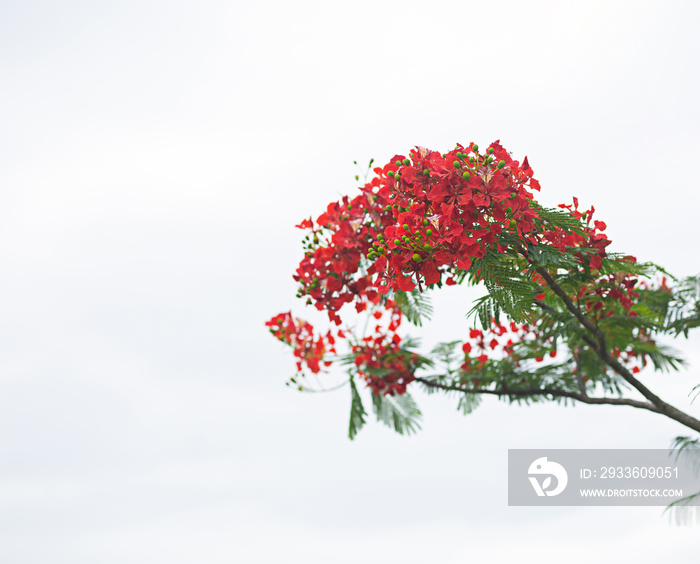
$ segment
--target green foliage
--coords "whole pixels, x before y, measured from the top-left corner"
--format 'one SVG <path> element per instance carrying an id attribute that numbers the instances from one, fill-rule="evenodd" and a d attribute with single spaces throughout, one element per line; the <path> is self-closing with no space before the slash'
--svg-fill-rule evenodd
<path id="1" fill-rule="evenodd" d="M 685 436 L 677 436 L 674 440 L 671 447 L 673 449 L 677 449 L 676 460 L 677 461 L 682 457 L 691 462 L 696 472 L 700 471 L 700 438 Z"/>
<path id="2" fill-rule="evenodd" d="M 674 290 L 668 306 L 667 321 L 669 331 L 674 333 L 676 336 L 682 333 L 687 339 L 689 330 L 700 326 L 700 275 L 685 278 Z"/>
<path id="3" fill-rule="evenodd" d="M 684 525 L 693 522 L 693 518 L 700 513 L 700 508 L 696 505 L 700 498 L 700 492 L 696 492 L 671 503 L 666 509 L 670 514 L 672 519 L 678 524 Z M 676 462 L 682 458 L 689 462 L 695 473 L 700 472 L 700 438 L 696 438 L 685 436 L 677 436 L 670 447 L 673 449 L 677 449 Z"/>
<path id="4" fill-rule="evenodd" d="M 457 409 L 462 411 L 466 415 L 471 413 L 480 405 L 481 401 L 481 396 L 474 394 L 463 394 L 459 399 L 458 405 Z"/>
<path id="5" fill-rule="evenodd" d="M 422 415 L 413 398 L 408 393 L 398 396 L 383 396 L 372 393 L 372 401 L 373 407 L 377 420 L 394 429 L 397 433 L 409 435 L 415 433 L 421 428 L 420 421 Z"/>
<path id="6" fill-rule="evenodd" d="M 539 287 L 524 273 L 519 261 L 506 255 L 497 255 L 490 253 L 483 258 L 475 261 L 470 269 L 473 273 L 474 278 L 482 280 L 489 294 L 476 300 L 475 304 L 468 313 L 468 317 L 474 316 L 478 318 L 483 328 L 489 327 L 493 318 L 499 323 L 501 311 L 505 313 L 515 322 L 523 322 L 527 320 L 529 315 L 534 309 L 534 297 Z"/>
<path id="7" fill-rule="evenodd" d="M 452 365 L 457 362 L 461 356 L 457 349 L 458 346 L 462 344 L 462 341 L 454 340 L 454 341 L 438 343 L 431 351 L 430 356 L 434 358 L 436 363 L 442 364 L 441 372 L 448 375 L 452 374 L 455 370 Z"/>
<path id="8" fill-rule="evenodd" d="M 571 268 L 578 269 L 578 263 L 574 257 L 557 249 L 543 245 L 530 245 L 528 248 L 528 256 L 533 261 L 528 269 L 531 274 L 538 266 L 549 267 L 554 266 L 569 269 Z"/>
<path id="9" fill-rule="evenodd" d="M 569 211 L 559 208 L 545 208 L 535 201 L 531 199 L 530 205 L 537 212 L 538 216 L 542 223 L 548 226 L 561 228 L 571 233 L 584 234 L 583 223 L 572 215 Z"/>
<path id="10" fill-rule="evenodd" d="M 396 291 L 394 297 L 399 308 L 409 322 L 417 326 L 422 326 L 423 319 L 431 320 L 433 309 L 430 298 L 425 292 L 422 293 L 416 290 L 410 292 Z"/>
<path id="11" fill-rule="evenodd" d="M 361 428 L 365 425 L 366 419 L 366 412 L 363 405 L 353 377 L 350 377 L 351 403 L 348 435 L 351 440 L 355 437 Z"/>

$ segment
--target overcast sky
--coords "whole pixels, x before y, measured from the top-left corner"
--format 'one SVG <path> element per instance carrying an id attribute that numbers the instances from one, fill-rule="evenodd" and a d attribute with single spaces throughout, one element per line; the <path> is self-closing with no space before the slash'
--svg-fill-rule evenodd
<path id="1" fill-rule="evenodd" d="M 356 190 L 352 160 L 382 162 L 417 145 L 446 151 L 457 143 L 501 141 L 520 161 L 526 154 L 542 185 L 541 202 L 551 206 L 577 197 L 607 222 L 614 249 L 659 262 L 678 275 L 699 273 L 697 155 L 700 150 L 698 2 L 333 2 L 32 1 L 0 3 L 0 452 L 0 561 L 10 564 L 223 563 L 416 563 L 591 561 L 668 561 L 691 562 L 697 558 L 697 529 L 672 527 L 659 508 L 507 508 L 507 448 L 664 448 L 686 428 L 651 413 L 607 406 L 517 408 L 492 400 L 465 418 L 448 398 L 417 396 L 426 418 L 420 434 L 402 438 L 373 422 L 351 443 L 347 438 L 348 390 L 322 395 L 299 394 L 282 385 L 293 372 L 292 356 L 264 330 L 264 320 L 290 308 L 304 316 L 291 275 L 301 255 L 295 222 L 321 212 L 329 201 Z M 700 338 L 676 343 L 692 363 L 680 374 L 643 373 L 644 381 L 663 397 L 699 416 L 686 394 L 700 381 Z M 436 319 L 419 333 L 429 343 L 463 335 L 470 294 L 455 287 L 435 298 Z"/>

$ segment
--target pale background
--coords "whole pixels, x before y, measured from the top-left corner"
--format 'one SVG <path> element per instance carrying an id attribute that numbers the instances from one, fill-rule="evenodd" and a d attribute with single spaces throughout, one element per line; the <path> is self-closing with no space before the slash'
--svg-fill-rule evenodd
<path id="1" fill-rule="evenodd" d="M 373 422 L 351 443 L 346 437 L 349 394 L 304 395 L 282 385 L 293 372 L 291 355 L 262 326 L 267 318 L 290 307 L 301 313 L 291 274 L 300 256 L 298 221 L 355 188 L 353 161 L 385 160 L 418 144 L 444 151 L 457 143 L 501 141 L 519 159 L 527 155 L 543 187 L 541 201 L 551 206 L 577 196 L 607 222 L 614 249 L 661 262 L 678 276 L 698 273 L 699 44 L 698 2 L 267 2 L 0 2 L 0 320 L 0 560 L 4 563 L 390 563 L 535 562 L 696 562 L 698 529 L 673 527 L 657 508 L 509 508 L 506 504 L 507 448 L 665 448 L 684 428 L 653 414 L 615 407 L 510 407 L 493 399 L 466 418 L 446 398 L 417 396 L 425 413 L 424 431 L 406 439 Z M 683 374 L 644 374 L 644 381 L 666 398 L 698 415 L 686 394 L 700 379 L 699 339 L 678 343 L 693 363 Z M 423 333 L 426 342 L 459 337 L 470 301 L 458 287 L 436 299 L 437 316 Z"/>

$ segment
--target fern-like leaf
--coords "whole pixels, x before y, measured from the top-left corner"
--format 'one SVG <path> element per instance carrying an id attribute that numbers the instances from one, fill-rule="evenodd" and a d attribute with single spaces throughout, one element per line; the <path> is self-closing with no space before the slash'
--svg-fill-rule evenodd
<path id="1" fill-rule="evenodd" d="M 366 419 L 366 413 L 359 393 L 354 380 L 355 379 L 351 377 L 349 381 L 351 393 L 351 404 L 348 436 L 352 441 L 361 428 L 365 425 Z"/>
<path id="2" fill-rule="evenodd" d="M 416 290 L 409 292 L 397 291 L 394 296 L 399 308 L 409 322 L 418 326 L 422 326 L 423 319 L 431 320 L 433 309 L 430 298 L 426 293 L 422 293 Z"/>
<path id="3" fill-rule="evenodd" d="M 411 434 L 417 432 L 421 427 L 419 422 L 422 415 L 411 395 L 407 393 L 397 396 L 383 396 L 372 393 L 373 408 L 377 419 L 400 434 Z"/>

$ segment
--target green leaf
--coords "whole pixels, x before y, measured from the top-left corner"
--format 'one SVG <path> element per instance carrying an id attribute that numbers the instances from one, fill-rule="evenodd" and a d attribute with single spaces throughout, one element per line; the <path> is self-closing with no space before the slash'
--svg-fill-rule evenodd
<path id="1" fill-rule="evenodd" d="M 418 326 L 422 326 L 423 319 L 430 320 L 433 313 L 433 309 L 430 298 L 426 293 L 422 293 L 416 290 L 409 292 L 397 291 L 394 296 L 398 306 L 409 322 Z"/>
<path id="2" fill-rule="evenodd" d="M 530 204 L 536 211 L 540 219 L 546 224 L 563 229 L 571 233 L 584 234 L 583 224 L 580 220 L 576 218 L 567 210 L 559 208 L 546 208 L 531 199 Z"/>
<path id="3" fill-rule="evenodd" d="M 372 393 L 372 400 L 374 410 L 377 420 L 394 429 L 397 433 L 409 435 L 418 431 L 421 427 L 419 422 L 422 416 L 421 413 L 412 397 L 407 393 L 397 396 L 383 396 Z"/>
<path id="4" fill-rule="evenodd" d="M 457 409 L 460 410 L 466 415 L 471 413 L 480 405 L 481 401 L 481 396 L 474 394 L 465 394 L 460 397 Z"/>
<path id="5" fill-rule="evenodd" d="M 366 412 L 362 403 L 361 398 L 356 386 L 354 379 L 351 377 L 349 381 L 351 393 L 351 404 L 348 436 L 352 441 L 359 431 L 366 424 Z"/>
<path id="6" fill-rule="evenodd" d="M 689 330 L 700 327 L 700 276 L 692 276 L 684 279 L 673 291 L 673 295 L 668 307 L 668 330 L 677 336 L 682 333 L 687 339 Z"/>

